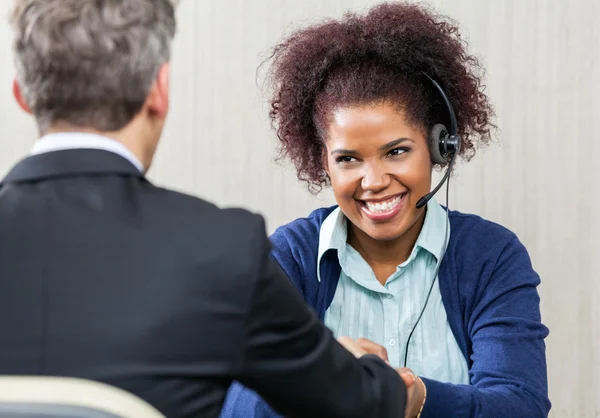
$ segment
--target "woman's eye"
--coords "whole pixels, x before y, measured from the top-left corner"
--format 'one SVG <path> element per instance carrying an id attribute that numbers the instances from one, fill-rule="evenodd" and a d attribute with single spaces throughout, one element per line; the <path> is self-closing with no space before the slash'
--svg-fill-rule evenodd
<path id="1" fill-rule="evenodd" d="M 339 163 L 347 163 L 355 161 L 355 159 L 354 157 L 346 156 L 342 156 L 337 158 L 336 157 L 336 162 Z"/>
<path id="2" fill-rule="evenodd" d="M 389 153 L 389 155 L 393 156 L 397 156 L 403 154 L 409 150 L 405 148 L 398 148 L 391 150 Z"/>

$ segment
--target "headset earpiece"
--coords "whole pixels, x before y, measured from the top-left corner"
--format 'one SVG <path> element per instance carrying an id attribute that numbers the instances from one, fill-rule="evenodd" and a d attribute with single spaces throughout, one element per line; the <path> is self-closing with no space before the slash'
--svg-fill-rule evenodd
<path id="1" fill-rule="evenodd" d="M 444 164 L 448 162 L 448 159 L 444 155 L 446 153 L 443 147 L 445 142 L 444 137 L 448 136 L 447 130 L 445 126 L 441 124 L 436 124 L 431 128 L 429 135 L 429 148 L 432 162 L 435 164 Z"/>
<path id="2" fill-rule="evenodd" d="M 450 161 L 455 154 L 459 154 L 461 149 L 461 143 L 462 143 L 460 135 L 448 135 L 445 140 L 445 148 L 447 156 L 447 160 Z"/>
<path id="3" fill-rule="evenodd" d="M 458 135 L 453 136 L 449 134 L 445 126 L 441 124 L 437 124 L 430 130 L 429 139 L 429 148 L 432 162 L 435 164 L 445 164 L 449 162 L 455 154 L 460 153 L 461 139 Z"/>

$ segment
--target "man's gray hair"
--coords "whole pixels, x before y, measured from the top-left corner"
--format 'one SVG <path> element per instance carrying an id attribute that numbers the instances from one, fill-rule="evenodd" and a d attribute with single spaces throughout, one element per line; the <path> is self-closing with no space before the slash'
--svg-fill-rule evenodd
<path id="1" fill-rule="evenodd" d="M 174 0 L 15 0 L 11 21 L 15 35 L 14 44 L 17 78 L 25 101 L 35 116 L 42 133 L 54 122 L 63 122 L 74 126 L 104 131 L 116 131 L 126 126 L 142 108 L 160 67 L 170 59 L 170 48 L 175 32 Z"/>

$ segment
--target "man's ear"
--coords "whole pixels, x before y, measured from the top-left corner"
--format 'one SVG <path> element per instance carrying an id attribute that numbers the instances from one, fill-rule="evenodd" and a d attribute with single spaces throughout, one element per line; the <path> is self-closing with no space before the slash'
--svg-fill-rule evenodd
<path id="1" fill-rule="evenodd" d="M 147 102 L 148 109 L 153 116 L 161 119 L 165 119 L 168 113 L 169 105 L 169 85 L 170 67 L 169 63 L 165 63 L 160 68 L 150 91 Z"/>
<path id="2" fill-rule="evenodd" d="M 23 96 L 20 86 L 15 76 L 13 80 L 12 88 L 13 92 L 13 95 L 17 103 L 22 110 L 29 114 L 33 114 L 30 108 L 27 104 Z"/>

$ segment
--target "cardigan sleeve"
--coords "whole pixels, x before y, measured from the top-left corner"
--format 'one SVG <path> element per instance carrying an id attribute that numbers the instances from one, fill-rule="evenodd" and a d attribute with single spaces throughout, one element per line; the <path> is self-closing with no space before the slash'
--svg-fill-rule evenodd
<path id="1" fill-rule="evenodd" d="M 466 274 L 479 275 L 466 283 L 474 283 L 472 291 L 474 299 L 468 320 L 468 333 L 472 349 L 470 374 L 471 385 L 460 385 L 448 384 L 424 378 L 427 389 L 427 398 L 422 417 L 427 418 L 453 417 L 458 418 L 547 418 L 551 406 L 547 393 L 547 372 L 544 340 L 549 331 L 541 322 L 540 301 L 537 289 L 540 279 L 533 269 L 525 248 L 514 235 L 500 253 L 495 263 L 490 261 L 479 263 L 482 267 Z"/>
<path id="2" fill-rule="evenodd" d="M 293 247 L 290 244 L 290 239 L 289 235 L 294 233 L 291 231 L 287 231 L 286 228 L 279 228 L 276 232 L 269 237 L 272 244 L 271 256 L 275 259 L 280 266 L 294 285 L 300 292 L 305 300 L 307 295 L 304 287 L 303 276 L 301 269 L 302 264 L 301 261 L 303 255 L 299 248 L 303 248 L 306 246 L 299 246 L 297 245 Z M 294 241 L 298 241 L 297 237 Z"/>

